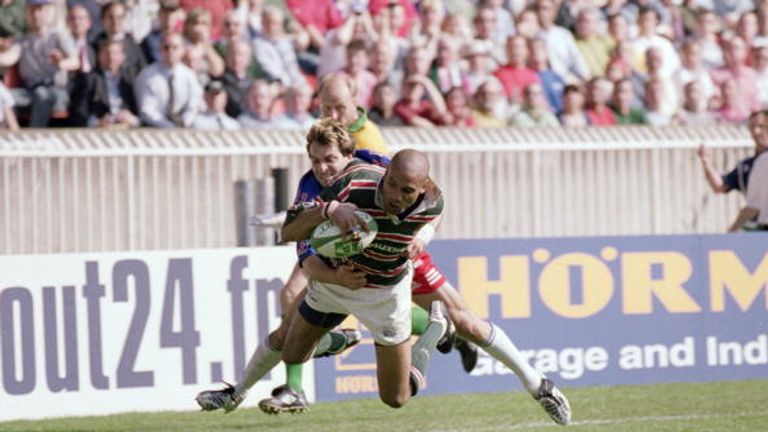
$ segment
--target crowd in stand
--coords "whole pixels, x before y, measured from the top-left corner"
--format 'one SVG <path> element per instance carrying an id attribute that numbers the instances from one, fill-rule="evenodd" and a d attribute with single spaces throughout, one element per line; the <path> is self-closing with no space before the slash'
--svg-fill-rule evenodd
<path id="1" fill-rule="evenodd" d="M 90 127 L 183 127 L 204 129 L 283 128 L 308 129 L 318 109 L 313 97 L 324 76 L 334 72 L 345 72 L 357 83 L 357 102 L 378 125 L 489 127 L 573 127 L 647 124 L 656 126 L 746 122 L 751 111 L 768 108 L 768 0 L 288 0 L 281 2 L 258 0 L 125 0 L 0 0 L 0 123 L 7 128 L 61 126 Z"/>

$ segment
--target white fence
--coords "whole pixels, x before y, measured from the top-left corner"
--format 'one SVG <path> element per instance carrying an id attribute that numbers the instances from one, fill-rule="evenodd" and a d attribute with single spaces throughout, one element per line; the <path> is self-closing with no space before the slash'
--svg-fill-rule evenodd
<path id="1" fill-rule="evenodd" d="M 722 232 L 738 210 L 741 200 L 737 193 L 716 197 L 708 190 L 695 150 L 702 141 L 712 148 L 715 165 L 725 170 L 750 153 L 752 145 L 745 127 L 717 126 L 705 128 L 595 128 L 580 130 L 550 130 L 384 129 L 385 137 L 393 148 L 414 147 L 430 152 L 434 176 L 447 196 L 446 217 L 439 236 L 446 238 L 478 238 L 548 236 L 703 233 Z M 230 247 L 236 245 L 234 181 L 268 177 L 274 168 L 288 168 L 290 175 L 290 190 L 308 167 L 301 133 L 270 131 L 215 132 L 142 130 L 130 131 L 42 130 L 0 135 L 0 254 L 16 254 Z"/>

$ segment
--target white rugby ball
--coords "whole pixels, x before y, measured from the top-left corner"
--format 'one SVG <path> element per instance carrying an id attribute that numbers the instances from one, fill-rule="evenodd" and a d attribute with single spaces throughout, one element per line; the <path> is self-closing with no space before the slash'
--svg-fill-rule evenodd
<path id="1" fill-rule="evenodd" d="M 367 223 L 370 230 L 367 232 L 360 228 L 356 230 L 357 235 L 348 235 L 346 241 L 342 241 L 342 234 L 340 230 L 330 219 L 323 222 L 315 228 L 310 237 L 311 246 L 321 255 L 330 258 L 344 258 L 359 254 L 372 243 L 376 236 L 378 231 L 378 227 L 374 218 L 365 212 L 360 211 L 356 211 L 355 214 Z"/>

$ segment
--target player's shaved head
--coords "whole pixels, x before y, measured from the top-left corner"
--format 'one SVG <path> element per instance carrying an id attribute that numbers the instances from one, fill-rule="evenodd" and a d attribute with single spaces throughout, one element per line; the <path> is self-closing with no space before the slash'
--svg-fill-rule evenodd
<path id="1" fill-rule="evenodd" d="M 424 153 L 411 149 L 405 149 L 396 153 L 391 161 L 383 180 L 382 190 L 383 194 L 383 208 L 387 213 L 395 215 L 399 214 L 414 204 L 425 191 L 426 187 L 429 183 L 429 161 Z"/>
<path id="2" fill-rule="evenodd" d="M 424 153 L 413 149 L 405 149 L 396 153 L 393 157 L 390 164 L 390 169 L 394 172 L 404 175 L 415 180 L 422 181 L 428 177 L 430 165 L 428 159 Z"/>

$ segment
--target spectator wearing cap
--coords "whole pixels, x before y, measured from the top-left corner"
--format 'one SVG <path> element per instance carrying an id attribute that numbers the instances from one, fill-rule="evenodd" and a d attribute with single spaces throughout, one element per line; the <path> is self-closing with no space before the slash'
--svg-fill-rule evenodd
<path id="1" fill-rule="evenodd" d="M 284 32 L 283 27 L 284 14 L 277 6 L 266 6 L 262 14 L 262 33 L 253 40 L 254 55 L 260 68 L 267 76 L 270 81 L 278 81 L 284 86 L 292 86 L 307 83 L 299 68 L 297 57 L 290 40 Z"/>
<path id="2" fill-rule="evenodd" d="M 135 90 L 142 121 L 146 126 L 167 128 L 174 127 L 187 127 L 191 126 L 196 115 L 204 109 L 203 90 L 194 72 L 182 62 L 185 47 L 181 36 L 177 33 L 171 33 L 163 37 L 163 50 L 162 59 L 146 67 L 137 77 Z"/>
<path id="3" fill-rule="evenodd" d="M 18 38 L 23 36 L 26 31 L 25 8 L 25 0 L 0 0 L 0 27 L 12 35 Z"/>
<path id="4" fill-rule="evenodd" d="M 123 41 L 116 39 L 106 38 L 100 40 L 98 47 L 98 63 L 94 69 L 88 72 L 78 72 L 74 77 L 71 103 L 69 108 L 71 125 L 79 127 L 134 127 L 139 125 L 138 108 L 134 93 L 134 78 L 125 67 L 125 54 Z"/>
<path id="5" fill-rule="evenodd" d="M 77 51 L 77 57 L 79 61 L 79 72 L 88 72 L 95 66 L 96 60 L 96 54 L 89 42 L 88 35 L 91 28 L 91 18 L 85 7 L 79 4 L 75 4 L 68 9 L 67 14 L 67 26 L 70 33 L 75 42 Z"/>
<path id="6" fill-rule="evenodd" d="M 158 61 L 162 58 L 162 53 L 163 37 L 167 34 L 180 32 L 184 22 L 185 13 L 179 6 L 178 0 L 161 0 L 158 15 L 158 21 L 159 27 L 153 29 L 144 39 L 141 43 L 141 48 L 148 63 L 152 63 Z"/>
<path id="7" fill-rule="evenodd" d="M 26 8 L 29 32 L 21 41 L 21 54 L 19 62 L 19 71 L 21 79 L 31 98 L 31 117 L 29 123 L 30 127 L 46 127 L 54 111 L 64 111 L 69 103 L 68 80 L 68 73 L 77 70 L 79 66 L 75 42 L 67 32 L 56 30 L 53 25 L 53 6 L 51 0 L 28 0 Z"/>
<path id="8" fill-rule="evenodd" d="M 273 120 L 276 128 L 291 129 L 309 130 L 316 120 L 316 118 L 310 114 L 309 110 L 312 103 L 312 88 L 308 85 L 304 84 L 287 88 L 284 93 L 283 97 L 286 109 L 284 113 Z"/>
<path id="9" fill-rule="evenodd" d="M 567 82 L 579 82 L 588 80 L 591 76 L 588 66 L 577 46 L 573 35 L 570 31 L 562 27 L 555 25 L 554 21 L 557 10 L 553 0 L 536 0 L 535 6 L 540 29 L 538 37 L 545 40 L 552 70 Z"/>
<path id="10" fill-rule="evenodd" d="M 240 123 L 226 113 L 227 99 L 227 94 L 223 84 L 220 80 L 214 79 L 209 81 L 205 88 L 204 97 L 206 105 L 206 110 L 198 115 L 195 119 L 193 125 L 194 129 L 209 130 L 237 130 L 241 128 Z"/>
<path id="11" fill-rule="evenodd" d="M 251 129 L 261 129 L 274 127 L 274 123 L 272 117 L 272 110 L 275 99 L 273 89 L 266 80 L 256 79 L 252 84 L 248 90 L 245 100 L 245 110 L 236 118 L 242 128 Z"/>
<path id="12" fill-rule="evenodd" d="M 132 35 L 128 31 L 126 24 L 127 10 L 125 3 L 118 1 L 112 1 L 103 6 L 100 18 L 104 31 L 96 37 L 97 45 L 100 41 L 108 38 L 122 42 L 125 55 L 125 61 L 123 67 L 127 73 L 135 78 L 147 64 L 145 55 L 141 48 Z"/>
<path id="13" fill-rule="evenodd" d="M 254 77 L 249 73 L 249 69 L 252 63 L 252 51 L 251 46 L 248 42 L 242 41 L 233 41 L 229 47 L 225 59 L 225 71 L 220 79 L 223 83 L 228 96 L 226 113 L 235 119 L 245 110 L 245 96 L 251 86 Z"/>

